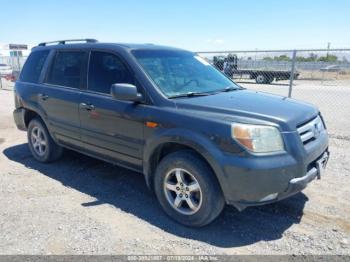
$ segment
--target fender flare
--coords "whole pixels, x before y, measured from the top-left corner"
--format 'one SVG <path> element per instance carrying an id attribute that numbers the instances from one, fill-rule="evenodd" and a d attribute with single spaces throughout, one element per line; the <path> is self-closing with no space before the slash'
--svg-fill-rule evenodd
<path id="1" fill-rule="evenodd" d="M 203 135 L 190 130 L 182 129 L 178 128 L 178 129 L 159 130 L 150 138 L 146 141 L 144 149 L 143 160 L 143 171 L 145 178 L 147 186 L 152 190 L 152 176 L 153 176 L 150 162 L 152 157 L 159 147 L 167 143 L 174 143 L 186 146 L 194 150 L 205 159 L 211 168 L 212 168 L 223 191 L 224 192 L 225 183 L 224 180 L 224 173 L 220 164 L 219 160 L 221 155 L 223 154 L 219 148 L 208 138 Z"/>
<path id="2" fill-rule="evenodd" d="M 50 128 L 50 126 L 48 120 L 47 115 L 45 112 L 39 105 L 31 103 L 30 104 L 26 103 L 28 104 L 22 105 L 24 110 L 26 111 L 25 114 L 29 111 L 31 111 L 37 114 L 41 119 L 44 123 L 47 129 L 53 140 L 57 143 L 57 142 L 56 138 L 52 135 Z M 24 116 L 25 118 L 25 115 Z"/>

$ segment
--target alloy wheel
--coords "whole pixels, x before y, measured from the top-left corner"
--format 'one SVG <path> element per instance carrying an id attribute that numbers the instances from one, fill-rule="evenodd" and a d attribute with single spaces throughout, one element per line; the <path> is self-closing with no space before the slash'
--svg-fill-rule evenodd
<path id="1" fill-rule="evenodd" d="M 167 200 L 171 207 L 180 213 L 186 215 L 191 215 L 195 213 L 200 209 L 202 202 L 202 192 L 199 184 L 196 178 L 188 171 L 180 168 L 176 168 L 169 171 L 166 175 L 164 181 L 164 192 Z"/>
<path id="2" fill-rule="evenodd" d="M 31 143 L 34 150 L 37 155 L 41 156 L 45 155 L 47 148 L 47 140 L 43 130 L 40 127 L 36 126 L 32 129 L 31 136 Z"/>

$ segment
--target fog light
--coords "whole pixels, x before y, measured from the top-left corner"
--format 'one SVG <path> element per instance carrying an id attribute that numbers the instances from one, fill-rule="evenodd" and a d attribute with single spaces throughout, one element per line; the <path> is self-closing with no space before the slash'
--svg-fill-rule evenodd
<path id="1" fill-rule="evenodd" d="M 274 199 L 277 198 L 278 194 L 279 193 L 272 193 L 274 194 L 270 194 L 259 200 L 259 202 L 269 201 Z"/>

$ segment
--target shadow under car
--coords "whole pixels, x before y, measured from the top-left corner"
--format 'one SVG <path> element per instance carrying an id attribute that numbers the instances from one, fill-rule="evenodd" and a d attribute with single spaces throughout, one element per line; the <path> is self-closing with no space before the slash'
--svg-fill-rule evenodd
<path id="1" fill-rule="evenodd" d="M 218 247 L 236 247 L 251 244 L 262 240 L 267 241 L 281 238 L 284 232 L 294 224 L 299 223 L 302 216 L 305 203 L 308 199 L 304 194 L 300 193 L 292 197 L 279 202 L 263 206 L 249 208 L 240 213 L 233 207 L 227 206 L 222 214 L 212 223 L 202 228 L 191 228 L 183 226 L 173 221 L 163 212 L 154 195 L 148 190 L 143 176 L 137 173 L 66 149 L 63 156 L 59 161 L 49 164 L 40 163 L 32 157 L 27 144 L 19 144 L 5 149 L 3 153 L 9 160 L 17 162 L 26 167 L 36 170 L 41 174 L 61 182 L 65 186 L 70 187 L 96 198 L 96 202 L 80 203 L 86 208 L 107 203 L 134 215 L 148 223 L 158 227 L 167 232 L 182 237 L 205 242 Z"/>

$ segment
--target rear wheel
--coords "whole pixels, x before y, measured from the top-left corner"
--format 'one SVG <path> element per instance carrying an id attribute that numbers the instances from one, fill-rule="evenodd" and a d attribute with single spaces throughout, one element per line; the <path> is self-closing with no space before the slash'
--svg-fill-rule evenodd
<path id="1" fill-rule="evenodd" d="M 160 203 L 165 212 L 172 218 L 178 222 L 185 225 L 198 227 L 203 226 L 213 221 L 221 212 L 224 207 L 225 203 L 220 187 L 216 179 L 215 175 L 211 170 L 207 163 L 190 151 L 179 151 L 170 154 L 163 158 L 159 164 L 156 171 L 154 183 L 155 192 Z"/>
<path id="2" fill-rule="evenodd" d="M 31 152 L 35 159 L 41 162 L 50 162 L 58 159 L 62 154 L 63 148 L 58 145 L 54 142 L 41 118 L 34 118 L 29 122 L 27 134 L 29 147 Z"/>

